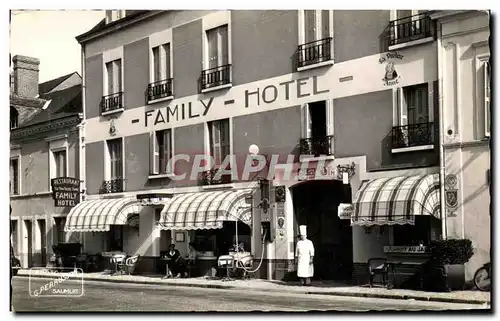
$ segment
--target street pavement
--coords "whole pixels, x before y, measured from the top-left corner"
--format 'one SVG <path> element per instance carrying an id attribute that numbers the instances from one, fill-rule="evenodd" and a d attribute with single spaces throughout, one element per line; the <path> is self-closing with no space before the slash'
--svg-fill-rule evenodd
<path id="1" fill-rule="evenodd" d="M 138 284 L 112 283 L 89 281 L 85 281 L 83 295 L 81 291 L 81 282 L 73 280 L 65 280 L 51 290 L 48 279 L 34 278 L 30 279 L 26 277 L 14 277 L 13 282 L 13 305 L 16 312 L 22 312 L 49 311 L 53 312 L 128 311 L 200 312 L 217 311 L 245 312 L 256 311 L 345 311 L 402 310 L 412 311 L 427 310 L 486 309 L 485 305 L 460 304 L 452 303 L 366 298 L 353 298 L 324 295 L 308 295 L 259 291 L 246 291 L 238 289 L 216 289 Z M 42 296 L 48 294 L 52 297 Z"/>

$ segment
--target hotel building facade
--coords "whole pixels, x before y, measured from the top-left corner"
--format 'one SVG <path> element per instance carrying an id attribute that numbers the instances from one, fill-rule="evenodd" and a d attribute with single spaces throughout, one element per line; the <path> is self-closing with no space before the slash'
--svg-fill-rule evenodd
<path id="1" fill-rule="evenodd" d="M 142 255 L 138 270 L 156 270 L 159 255 L 173 243 L 185 255 L 188 243 L 193 242 L 207 262 L 227 253 L 232 244 L 240 241 L 254 257 L 254 267 L 262 260 L 258 274 L 262 278 L 281 279 L 293 274 L 295 246 L 299 225 L 307 225 L 308 235 L 316 246 L 315 277 L 327 279 L 366 281 L 368 259 L 385 256 L 384 247 L 438 239 L 448 233 L 442 206 L 445 194 L 441 183 L 445 174 L 440 165 L 440 92 L 449 92 L 440 85 L 439 56 L 442 49 L 436 22 L 429 13 L 416 10 L 344 11 L 321 10 L 250 11 L 108 11 L 104 20 L 88 32 L 77 37 L 82 46 L 84 93 L 84 117 L 85 201 L 72 208 L 65 230 L 83 232 L 84 249 L 88 253 L 117 250 Z M 240 174 L 215 177 L 212 170 L 201 176 L 191 177 L 192 167 L 200 164 L 198 155 L 211 155 L 218 169 L 227 155 L 234 155 L 228 168 Z M 258 156 L 278 161 L 261 171 L 242 178 L 242 167 L 254 144 L 258 147 Z M 172 163 L 166 161 L 177 154 L 190 156 Z M 355 205 L 352 212 L 338 210 L 351 202 Z"/>

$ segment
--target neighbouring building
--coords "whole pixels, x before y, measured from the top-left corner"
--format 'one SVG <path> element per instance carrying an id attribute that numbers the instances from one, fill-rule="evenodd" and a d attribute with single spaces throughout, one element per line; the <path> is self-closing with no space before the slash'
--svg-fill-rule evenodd
<path id="1" fill-rule="evenodd" d="M 79 240 L 79 233 L 64 233 L 65 218 L 69 211 L 70 207 L 55 207 L 50 179 L 65 176 L 79 177 L 79 125 L 82 119 L 81 76 L 76 72 L 39 84 L 39 59 L 17 55 L 12 58 L 13 70 L 11 74 L 10 111 L 10 175 L 11 235 L 14 251 L 21 261 L 22 267 L 45 266 L 48 256 L 52 251 L 52 245 L 62 242 Z"/>
<path id="2" fill-rule="evenodd" d="M 85 201 L 73 208 L 66 223 L 66 230 L 82 232 L 87 253 L 117 250 L 142 256 L 138 270 L 158 270 L 159 255 L 172 243 L 185 255 L 188 242 L 194 242 L 206 262 L 228 253 L 230 246 L 238 240 L 253 254 L 257 266 L 262 255 L 264 261 L 257 275 L 264 278 L 282 279 L 294 270 L 294 254 L 299 225 L 307 225 L 308 235 L 315 245 L 315 277 L 366 282 L 368 259 L 385 256 L 384 246 L 426 243 L 444 236 L 441 196 L 438 47 L 436 24 L 428 11 L 410 10 L 346 11 L 318 10 L 248 11 L 173 11 L 107 11 L 105 19 L 88 32 L 77 37 L 83 52 L 85 167 Z M 229 167 L 240 169 L 252 146 L 257 144 L 259 156 L 279 155 L 278 162 L 249 177 L 225 175 L 217 179 L 206 166 L 208 174 L 190 178 L 192 165 L 199 166 L 197 155 L 212 155 L 219 169 L 226 155 L 234 155 Z M 354 203 L 351 212 L 338 212 L 340 204 Z M 182 154 L 190 157 L 170 164 L 166 160 Z M 267 181 L 261 177 L 274 170 L 275 174 Z"/>
<path id="3" fill-rule="evenodd" d="M 462 11 L 464 10 L 437 12 L 431 16 L 437 21 L 438 29 L 439 69 L 442 81 L 440 89 L 442 93 L 443 127 L 443 156 L 445 177 L 443 187 L 445 195 L 445 228 L 447 238 L 467 238 L 472 240 L 475 254 L 466 265 L 466 280 L 471 280 L 476 270 L 490 260 L 491 239 L 490 174 L 491 159 L 490 144 L 491 131 L 490 92 L 491 77 L 490 56 L 490 13 L 486 10 Z"/>

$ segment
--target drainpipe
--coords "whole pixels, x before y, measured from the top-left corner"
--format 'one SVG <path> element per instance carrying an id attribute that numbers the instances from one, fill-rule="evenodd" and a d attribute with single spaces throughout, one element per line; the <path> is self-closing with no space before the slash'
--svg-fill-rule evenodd
<path id="1" fill-rule="evenodd" d="M 82 106 L 81 121 L 78 126 L 79 130 L 79 168 L 80 190 L 80 202 L 83 202 L 86 192 L 85 167 L 85 137 L 86 105 L 85 92 L 86 94 L 85 69 L 85 49 L 84 44 L 81 44 L 81 63 L 82 85 Z M 83 250 L 85 250 L 85 239 L 86 233 L 81 233 L 83 234 L 82 241 L 83 246 Z"/>
<path id="2" fill-rule="evenodd" d="M 445 171 L 444 136 L 444 113 L 443 98 L 444 92 L 442 64 L 443 64 L 442 55 L 441 23 L 437 21 L 438 32 L 437 43 L 438 65 L 438 79 L 439 97 L 438 101 L 439 109 L 439 132 L 440 160 L 440 194 L 442 231 L 442 238 L 447 240 L 446 208 L 445 197 L 445 189 L 444 185 L 445 179 Z"/>

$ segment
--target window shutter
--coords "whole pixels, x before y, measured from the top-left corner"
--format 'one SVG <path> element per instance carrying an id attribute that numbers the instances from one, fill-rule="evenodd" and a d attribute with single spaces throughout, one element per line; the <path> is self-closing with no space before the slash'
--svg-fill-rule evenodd
<path id="1" fill-rule="evenodd" d="M 330 17 L 331 11 L 329 10 L 322 10 L 321 13 L 321 19 L 322 35 L 322 39 L 328 38 L 331 37 L 330 32 Z"/>
<path id="2" fill-rule="evenodd" d="M 397 93 L 398 91 L 399 109 L 399 124 L 400 126 L 404 126 L 408 125 L 407 112 L 407 106 L 403 90 L 402 88 L 398 88 Z"/>
<path id="3" fill-rule="evenodd" d="M 329 136 L 333 136 L 334 134 L 334 111 L 333 100 L 328 98 L 325 102 L 326 112 L 327 132 L 328 137 Z M 330 150 L 333 154 L 334 150 L 333 147 L 334 141 L 334 137 L 330 137 L 329 140 L 330 146 Z"/>
<path id="4" fill-rule="evenodd" d="M 115 82 L 114 86 L 115 88 L 115 92 L 118 93 L 122 91 L 122 66 L 121 59 L 119 59 L 115 61 L 115 68 L 116 76 L 114 80 Z"/>
<path id="5" fill-rule="evenodd" d="M 220 121 L 216 121 L 212 123 L 211 122 L 212 136 L 212 156 L 214 159 L 215 164 L 218 165 L 221 163 L 221 123 Z"/>
<path id="6" fill-rule="evenodd" d="M 217 29 L 214 29 L 207 31 L 208 51 L 208 60 L 209 65 L 208 68 L 213 68 L 217 67 L 218 61 L 218 57 L 217 53 L 218 49 L 218 42 L 217 40 L 218 36 Z"/>
<path id="7" fill-rule="evenodd" d="M 164 138 L 163 136 L 164 144 L 164 156 L 163 154 L 164 159 L 165 169 L 161 169 L 166 171 L 164 172 L 166 173 L 171 173 L 173 172 L 171 167 L 170 165 L 172 164 L 169 164 L 172 157 L 171 133 L 171 129 L 168 129 L 163 132 Z"/>
<path id="8" fill-rule="evenodd" d="M 170 48 L 170 43 L 168 43 L 163 46 L 164 48 L 165 56 L 164 60 L 165 66 L 165 75 L 164 79 L 168 79 L 171 78 L 171 70 L 170 59 L 171 55 Z"/>
<path id="9" fill-rule="evenodd" d="M 153 71 L 154 75 L 153 82 L 157 82 L 157 81 L 161 80 L 160 69 L 161 71 L 160 64 L 160 52 L 159 47 L 155 47 L 154 49 L 153 47 Z"/>
<path id="10" fill-rule="evenodd" d="M 304 10 L 305 30 L 305 43 L 308 43 L 316 40 L 316 11 L 314 10 Z"/>
<path id="11" fill-rule="evenodd" d="M 490 107 L 490 67 L 489 62 L 485 62 L 483 65 L 484 97 L 484 112 L 485 118 L 484 122 L 485 130 L 485 135 L 486 137 L 490 137 L 491 116 L 490 113 L 491 112 Z"/>
<path id="12" fill-rule="evenodd" d="M 302 119 L 301 132 L 302 138 L 310 138 L 311 132 L 311 123 L 309 109 L 309 104 L 305 103 L 301 108 L 302 115 Z"/>
<path id="13" fill-rule="evenodd" d="M 156 137 L 156 133 L 151 131 L 150 136 L 150 174 L 154 175 L 159 174 L 159 148 L 158 143 Z"/>
<path id="14" fill-rule="evenodd" d="M 109 91 L 105 94 L 109 95 L 114 93 L 114 89 L 113 84 L 114 80 L 113 75 L 113 64 L 112 62 L 108 62 L 107 64 L 106 62 L 107 80 L 107 91 Z"/>
<path id="15" fill-rule="evenodd" d="M 228 50 L 229 52 L 228 43 L 228 27 L 229 26 L 226 25 L 219 27 L 219 44 L 220 48 L 219 55 L 219 66 L 223 66 L 228 64 L 229 63 L 228 56 Z"/>

